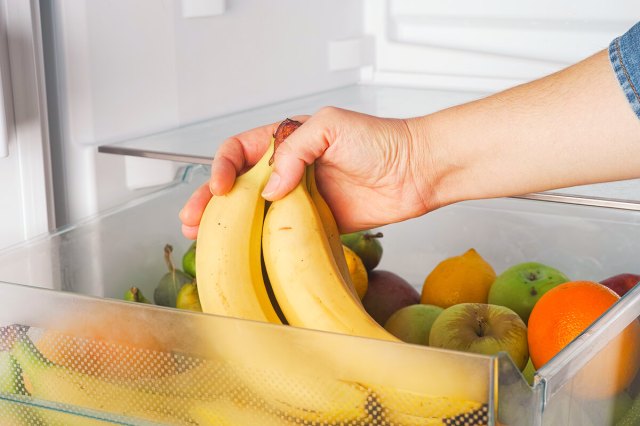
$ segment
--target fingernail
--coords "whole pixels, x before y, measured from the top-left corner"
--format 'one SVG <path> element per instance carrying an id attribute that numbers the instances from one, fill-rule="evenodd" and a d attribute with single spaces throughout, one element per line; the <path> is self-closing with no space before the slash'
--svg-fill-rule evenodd
<path id="1" fill-rule="evenodd" d="M 267 198 L 273 194 L 277 189 L 279 185 L 280 181 L 280 177 L 277 173 L 273 172 L 272 172 L 270 177 L 265 187 L 262 192 L 262 196 L 266 198 Z"/>

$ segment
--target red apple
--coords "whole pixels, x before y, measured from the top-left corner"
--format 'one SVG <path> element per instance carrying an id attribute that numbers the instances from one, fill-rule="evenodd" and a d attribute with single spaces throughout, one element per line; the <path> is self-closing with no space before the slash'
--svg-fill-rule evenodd
<path id="1" fill-rule="evenodd" d="M 640 275 L 629 273 L 623 273 L 605 279 L 599 282 L 606 286 L 615 292 L 621 297 L 625 294 L 639 282 L 640 282 Z"/>

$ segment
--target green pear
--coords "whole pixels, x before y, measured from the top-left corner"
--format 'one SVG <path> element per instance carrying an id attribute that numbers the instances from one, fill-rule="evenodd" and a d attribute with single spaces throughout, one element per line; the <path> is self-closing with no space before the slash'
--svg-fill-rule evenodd
<path id="1" fill-rule="evenodd" d="M 134 302 L 142 303 L 151 304 L 151 301 L 146 298 L 143 294 L 141 290 L 136 287 L 132 287 L 126 291 L 124 296 L 124 300 Z"/>
<path id="2" fill-rule="evenodd" d="M 178 293 L 176 303 L 176 307 L 180 309 L 191 310 L 191 311 L 202 312 L 202 308 L 200 303 L 198 291 L 196 282 L 195 281 L 183 285 Z"/>
<path id="3" fill-rule="evenodd" d="M 382 245 L 379 240 L 384 235 L 380 232 L 374 233 L 367 231 L 361 231 L 342 235 L 341 236 L 342 243 L 348 247 L 359 256 L 368 272 L 372 270 L 379 264 L 383 251 Z"/>
<path id="4" fill-rule="evenodd" d="M 186 252 L 183 256 L 182 260 L 182 264 L 184 272 L 192 277 L 196 277 L 195 257 L 196 253 L 196 242 L 194 241 Z"/>
<path id="5" fill-rule="evenodd" d="M 167 244 L 164 249 L 165 262 L 167 266 L 168 272 L 164 274 L 154 292 L 154 300 L 157 305 L 175 308 L 178 294 L 183 285 L 192 282 L 192 278 L 180 270 L 175 268 L 172 259 L 172 253 L 173 249 L 171 245 Z"/>

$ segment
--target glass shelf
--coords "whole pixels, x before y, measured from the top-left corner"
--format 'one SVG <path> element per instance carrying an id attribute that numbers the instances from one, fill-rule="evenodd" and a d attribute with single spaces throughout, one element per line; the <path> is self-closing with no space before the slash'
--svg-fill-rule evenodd
<path id="1" fill-rule="evenodd" d="M 295 115 L 311 114 L 325 106 L 334 106 L 379 116 L 401 118 L 428 114 L 448 107 L 480 98 L 487 93 L 447 90 L 420 89 L 366 85 L 352 85 L 337 89 L 249 110 L 242 111 L 158 133 L 105 145 L 98 147 L 98 152 L 169 160 L 199 164 L 209 164 L 220 144 L 228 137 L 254 127 L 273 122 Z M 522 195 L 541 200 L 635 210 L 640 210 L 640 179 L 559 189 L 542 193 Z"/>

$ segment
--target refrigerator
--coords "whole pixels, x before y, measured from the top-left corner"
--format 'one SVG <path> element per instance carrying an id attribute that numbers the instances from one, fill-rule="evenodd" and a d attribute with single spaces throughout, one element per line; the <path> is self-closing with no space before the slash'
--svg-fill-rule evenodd
<path id="1" fill-rule="evenodd" d="M 158 397 L 141 378 L 121 394 L 140 398 L 142 408 L 130 406 L 113 396 L 114 381 L 92 382 L 87 374 L 74 376 L 86 388 L 96 389 L 92 398 L 73 398 L 75 390 L 51 377 L 41 396 L 0 392 L 0 412 L 25 415 L 34 424 L 223 424 L 229 406 L 204 404 L 197 415 L 185 409 L 168 409 L 183 400 L 209 400 L 208 385 L 217 383 L 220 395 L 245 395 L 249 402 L 229 414 L 236 424 L 453 424 L 613 424 L 620 410 L 629 411 L 632 403 L 617 396 L 584 403 L 579 387 L 598 379 L 590 362 L 640 314 L 640 289 L 631 291 L 528 383 L 505 354 L 480 356 L 345 336 L 122 302 L 124 291 L 135 285 L 150 296 L 165 271 L 162 247 L 171 243 L 177 260 L 192 244 L 181 235 L 178 213 L 192 191 L 208 179 L 209 163 L 224 139 L 245 130 L 331 105 L 384 117 L 412 117 L 463 103 L 548 75 L 603 49 L 640 19 L 640 10 L 633 1 L 619 1 L 613 6 L 596 1 L 531 1 L 301 0 L 3 0 L 0 4 L 0 95 L 0 208 L 0 348 L 5 349 L 26 332 L 33 340 L 56 331 L 89 344 L 93 336 L 69 333 L 69 322 L 113 321 L 113 330 L 128 325 L 153 336 L 155 352 L 142 344 L 122 349 L 115 332 L 103 339 L 127 359 L 112 358 L 109 363 L 158 373 L 166 357 L 181 358 L 181 374 L 198 364 L 208 366 L 202 376 L 192 377 L 187 394 L 173 381 L 175 392 Z M 418 290 L 429 271 L 445 258 L 476 247 L 499 272 L 518 262 L 533 261 L 557 265 L 568 275 L 596 281 L 637 267 L 640 182 L 633 180 L 453 204 L 417 219 L 384 227 L 384 253 L 380 268 L 397 272 Z M 341 417 L 346 411 L 356 383 L 368 391 L 357 416 Z M 321 407 L 285 409 L 307 395 Z M 291 350 L 317 368 L 290 363 Z M 87 354 L 72 363 L 102 368 Z M 245 379 L 245 388 L 226 387 L 238 375 Z M 327 418 L 316 414 L 329 406 L 334 409 Z M 431 408 L 416 414 L 415 406 Z"/>

